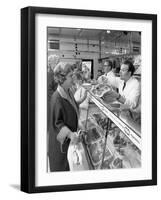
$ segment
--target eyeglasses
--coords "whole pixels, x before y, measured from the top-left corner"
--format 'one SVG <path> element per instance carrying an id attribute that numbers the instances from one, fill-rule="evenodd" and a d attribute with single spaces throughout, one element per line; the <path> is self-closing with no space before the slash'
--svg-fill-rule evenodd
<path id="1" fill-rule="evenodd" d="M 120 69 L 120 72 L 128 72 L 128 69 Z"/>

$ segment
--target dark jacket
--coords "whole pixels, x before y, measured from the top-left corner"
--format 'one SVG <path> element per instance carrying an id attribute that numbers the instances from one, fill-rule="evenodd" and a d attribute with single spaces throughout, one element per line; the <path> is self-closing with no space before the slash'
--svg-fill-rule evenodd
<path id="1" fill-rule="evenodd" d="M 74 108 L 67 99 L 65 99 L 60 95 L 58 91 L 55 91 L 51 99 L 51 124 L 49 134 L 49 147 L 48 151 L 50 167 L 50 171 L 68 171 L 69 169 L 69 165 L 67 159 L 67 154 L 68 148 L 70 141 L 70 139 L 65 140 L 65 141 L 62 146 L 58 140 L 57 141 L 57 136 L 63 126 L 66 126 L 73 132 L 77 131 L 78 123 L 78 119 L 77 114 Z"/>
<path id="2" fill-rule="evenodd" d="M 56 90 L 57 88 L 57 84 L 54 79 L 54 74 L 52 70 L 50 70 L 47 74 L 47 130 L 49 130 L 50 124 L 50 109 L 51 111 L 50 104 L 51 98 L 53 94 Z"/>

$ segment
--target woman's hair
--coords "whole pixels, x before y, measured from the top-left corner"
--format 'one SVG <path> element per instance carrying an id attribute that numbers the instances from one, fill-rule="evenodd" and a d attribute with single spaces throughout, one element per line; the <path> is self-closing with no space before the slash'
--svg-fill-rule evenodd
<path id="1" fill-rule="evenodd" d="M 113 62 L 111 60 L 107 60 L 106 62 L 105 60 L 104 66 L 110 66 L 112 70 L 113 66 Z"/>
<path id="2" fill-rule="evenodd" d="M 79 80 L 83 81 L 83 73 L 79 72 L 81 71 L 76 71 L 73 73 L 73 77 L 76 77 L 77 80 Z"/>
<path id="3" fill-rule="evenodd" d="M 60 60 L 59 56 L 54 54 L 55 55 L 51 54 L 53 55 L 48 56 L 48 67 L 50 67 L 53 71 L 55 67 L 59 62 Z"/>
<path id="4" fill-rule="evenodd" d="M 54 73 L 55 81 L 60 85 L 62 85 L 66 79 L 67 74 L 69 74 L 72 70 L 73 72 L 73 66 L 70 64 L 61 62 L 57 64 L 54 69 Z"/>

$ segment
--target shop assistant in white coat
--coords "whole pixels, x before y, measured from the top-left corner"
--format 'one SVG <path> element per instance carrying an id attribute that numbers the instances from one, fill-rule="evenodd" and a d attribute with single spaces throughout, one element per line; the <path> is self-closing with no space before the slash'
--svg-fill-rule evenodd
<path id="1" fill-rule="evenodd" d="M 108 60 L 107 62 L 106 60 L 103 66 L 104 74 L 102 75 L 98 78 L 98 82 L 99 84 L 103 83 L 107 83 L 111 85 L 115 77 L 115 75 L 113 71 L 112 70 L 113 66 L 112 61 Z"/>
<path id="2" fill-rule="evenodd" d="M 116 77 L 112 79 L 111 84 L 113 86 L 117 88 L 119 92 L 118 93 L 114 91 L 113 92 L 111 95 L 117 99 L 122 105 L 121 106 L 122 109 L 127 109 L 136 110 L 137 108 L 137 112 L 140 112 L 140 104 L 140 100 L 141 90 L 140 83 L 137 79 L 133 77 L 133 72 L 134 74 L 135 69 L 133 65 L 130 61 L 126 60 L 121 66 L 120 73 L 120 77 Z"/>

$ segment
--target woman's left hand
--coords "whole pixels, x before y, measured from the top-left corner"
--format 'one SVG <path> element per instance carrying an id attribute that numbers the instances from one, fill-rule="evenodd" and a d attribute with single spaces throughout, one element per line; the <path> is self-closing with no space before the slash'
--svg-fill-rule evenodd
<path id="1" fill-rule="evenodd" d="M 78 132 L 70 132 L 69 138 L 71 139 L 71 143 L 76 144 L 78 144 L 80 142 L 80 138 L 77 133 Z"/>

